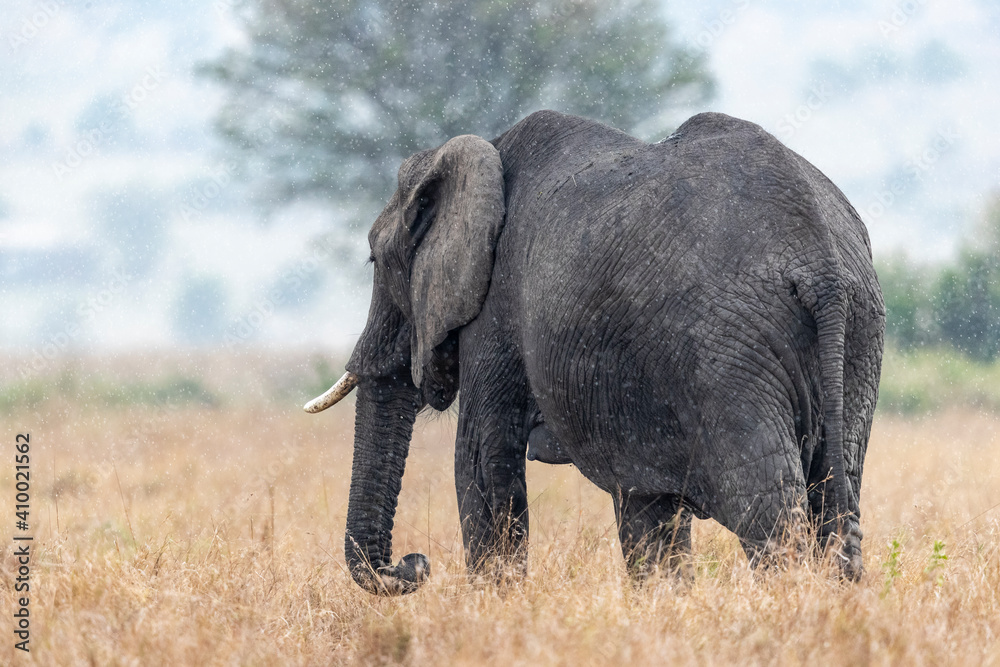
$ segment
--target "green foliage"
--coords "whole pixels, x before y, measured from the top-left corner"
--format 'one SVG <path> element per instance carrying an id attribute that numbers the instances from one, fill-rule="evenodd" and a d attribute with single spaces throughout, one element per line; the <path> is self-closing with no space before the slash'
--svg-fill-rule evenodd
<path id="1" fill-rule="evenodd" d="M 915 270 L 904 257 L 896 256 L 880 263 L 877 269 L 886 309 L 886 337 L 897 347 L 904 350 L 910 350 L 938 339 L 934 307 L 932 299 L 933 289 L 926 272 Z"/>
<path id="2" fill-rule="evenodd" d="M 1000 411 L 1000 362 L 985 364 L 977 361 L 948 346 L 929 347 L 900 350 L 890 341 L 884 353 L 878 401 L 878 411 L 905 414 L 916 414 L 958 405 L 971 406 Z"/>
<path id="3" fill-rule="evenodd" d="M 936 539 L 933 544 L 933 549 L 927 566 L 924 571 L 924 575 L 930 580 L 933 580 L 935 584 L 939 586 L 943 584 L 944 580 L 944 571 L 948 558 L 945 552 L 945 542 Z"/>
<path id="4" fill-rule="evenodd" d="M 902 256 L 895 256 L 878 262 L 877 269 L 886 305 L 886 336 L 891 344 L 903 351 L 929 345 L 947 345 L 980 362 L 991 362 L 1000 357 L 1000 196 L 996 196 L 973 239 L 966 243 L 956 260 L 943 266 L 915 265 Z"/>
<path id="5" fill-rule="evenodd" d="M 942 338 L 958 349 L 981 361 L 993 361 L 1000 353 L 1000 258 L 992 253 L 965 251 L 955 266 L 945 268 L 940 275 L 937 288 L 938 296 L 937 319 L 940 324 Z"/>
<path id="6" fill-rule="evenodd" d="M 0 386 L 0 412 L 9 413 L 16 407 L 22 406 L 33 407 L 45 400 L 48 393 L 48 388 L 44 383 L 34 379 L 11 382 Z"/>
<path id="7" fill-rule="evenodd" d="M 160 406 L 167 405 L 198 405 L 208 407 L 216 407 L 221 404 L 221 399 L 197 378 L 181 375 L 171 375 L 149 381 L 117 381 L 96 376 L 82 377 L 72 371 L 64 370 L 56 376 L 16 380 L 0 385 L 0 412 L 8 414 L 18 408 L 31 408 L 49 399 L 69 400 L 87 405 L 111 406 L 144 405 Z"/>
<path id="8" fill-rule="evenodd" d="M 211 391 L 206 388 L 200 380 L 183 376 L 171 376 L 152 382 L 135 382 L 103 388 L 99 393 L 100 398 L 108 405 L 125 404 L 168 405 L 198 405 L 214 407 L 220 404 L 220 399 Z"/>
<path id="9" fill-rule="evenodd" d="M 473 133 L 492 139 L 531 111 L 547 107 L 588 116 L 649 137 L 658 136 L 679 119 L 668 116 L 671 107 L 703 101 L 713 90 L 703 57 L 672 41 L 659 4 L 649 0 L 607 3 L 596 0 L 444 0 L 432 3 L 419 0 L 252 0 L 240 14 L 249 36 L 249 46 L 230 49 L 204 70 L 225 87 L 228 98 L 217 124 L 236 152 L 246 174 L 266 197 L 281 200 L 302 195 L 382 201 L 391 192 L 399 162 L 412 153 L 439 145 L 452 136 Z"/>
<path id="10" fill-rule="evenodd" d="M 891 590 L 896 579 L 900 577 L 902 573 L 901 563 L 902 545 L 899 539 L 893 539 L 888 546 L 888 552 L 886 560 L 882 563 L 882 567 L 884 574 L 882 597 L 885 597 Z"/>

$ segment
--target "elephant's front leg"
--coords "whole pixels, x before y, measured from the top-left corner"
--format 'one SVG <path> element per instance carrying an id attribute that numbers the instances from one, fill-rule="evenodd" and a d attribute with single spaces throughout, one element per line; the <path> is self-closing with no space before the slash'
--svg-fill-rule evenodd
<path id="1" fill-rule="evenodd" d="M 456 445 L 456 487 L 467 566 L 472 574 L 492 574 L 499 578 L 506 574 L 525 574 L 526 567 L 528 527 L 527 496 L 525 481 L 525 433 L 503 415 L 468 414 L 460 417 L 459 436 Z"/>
<path id="2" fill-rule="evenodd" d="M 630 575 L 641 581 L 660 571 L 690 577 L 691 530 L 692 520 L 691 513 L 683 509 L 680 497 L 673 495 L 642 495 L 619 492 L 614 495 L 614 505 L 622 550 Z"/>
<path id="3" fill-rule="evenodd" d="M 462 367 L 462 375 L 470 374 L 469 383 L 463 380 L 455 463 L 456 487 L 467 566 L 473 575 L 490 575 L 500 581 L 507 575 L 519 576 L 526 573 L 528 522 L 528 509 L 525 479 L 525 455 L 528 432 L 528 416 L 525 404 L 527 391 L 525 383 L 511 380 L 511 364 L 498 363 L 497 357 L 474 364 L 480 369 Z M 496 379 L 495 383 L 475 382 L 484 377 Z M 496 364 L 503 368 L 485 368 Z"/>

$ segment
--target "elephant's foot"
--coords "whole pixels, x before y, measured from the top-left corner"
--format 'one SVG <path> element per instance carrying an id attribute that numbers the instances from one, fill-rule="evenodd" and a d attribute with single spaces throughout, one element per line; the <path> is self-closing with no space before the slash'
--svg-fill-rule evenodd
<path id="1" fill-rule="evenodd" d="M 796 562 L 804 562 L 818 557 L 832 564 L 843 578 L 852 581 L 858 581 L 863 573 L 861 546 L 862 533 L 856 522 L 849 521 L 837 530 L 830 530 L 824 534 L 822 530 L 818 531 L 808 521 L 794 520 L 783 523 L 776 537 L 758 541 L 740 538 L 751 567 L 757 570 L 779 569 Z"/>
<path id="2" fill-rule="evenodd" d="M 843 578 L 852 581 L 858 581 L 864 573 L 861 545 L 863 534 L 855 520 L 850 520 L 844 528 L 839 531 L 831 533 L 826 539 L 824 554 L 826 558 L 834 563 Z"/>
<path id="3" fill-rule="evenodd" d="M 624 495 L 614 503 L 619 525 L 619 533 L 623 554 L 631 577 L 638 582 L 643 582 L 655 576 L 664 575 L 685 580 L 693 579 L 693 569 L 690 562 L 692 514 L 682 508 L 680 498 L 669 495 L 643 496 Z"/>
<path id="4" fill-rule="evenodd" d="M 664 578 L 681 583 L 691 583 L 694 579 L 694 571 L 690 553 L 671 550 L 665 555 L 659 547 L 649 545 L 639 556 L 625 557 L 629 567 L 630 578 L 637 584 L 641 585 L 655 579 Z"/>
<path id="5" fill-rule="evenodd" d="M 498 556 L 491 556 L 481 559 L 476 566 L 468 567 L 468 575 L 470 583 L 477 587 L 486 587 L 491 586 L 496 588 L 502 592 L 523 582 L 527 575 L 527 559 L 522 557 Z"/>

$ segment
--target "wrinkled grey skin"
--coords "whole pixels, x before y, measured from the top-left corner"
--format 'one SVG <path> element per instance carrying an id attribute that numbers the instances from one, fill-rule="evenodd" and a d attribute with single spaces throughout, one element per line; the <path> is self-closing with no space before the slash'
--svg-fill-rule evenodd
<path id="1" fill-rule="evenodd" d="M 390 563 L 393 519 L 415 414 L 425 405 L 444 410 L 462 389 L 455 455 L 456 485 L 468 568 L 474 573 L 524 570 L 528 524 L 525 466 L 526 444 L 553 462 L 571 461 L 592 482 L 613 496 L 623 552 L 632 571 L 641 576 L 689 551 L 691 516 L 712 517 L 737 534 L 752 561 L 760 562 L 792 527 L 807 519 L 819 526 L 820 545 L 832 550 L 847 578 L 861 574 L 859 490 L 881 367 L 884 307 L 864 226 L 845 196 L 819 171 L 755 124 L 714 113 L 695 115 L 666 140 L 652 146 L 593 121 L 546 111 L 532 114 L 492 142 L 465 135 L 407 159 L 399 170 L 399 188 L 370 231 L 375 287 L 367 325 L 346 368 L 359 376 L 355 451 L 346 536 L 347 558 L 355 581 L 373 593 L 393 594 L 414 591 L 429 573 L 426 557 L 412 553 L 395 567 Z"/>

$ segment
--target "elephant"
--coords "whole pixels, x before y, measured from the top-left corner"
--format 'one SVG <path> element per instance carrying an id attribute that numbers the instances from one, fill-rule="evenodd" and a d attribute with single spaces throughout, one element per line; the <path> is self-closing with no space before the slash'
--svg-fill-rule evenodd
<path id="1" fill-rule="evenodd" d="M 340 381 L 305 408 L 319 412 L 357 388 L 354 454 L 345 535 L 346 559 L 354 581 L 372 594 L 394 595 L 415 591 L 430 575 L 430 562 L 423 554 L 410 554 L 392 566 L 391 531 L 415 417 L 425 407 L 446 410 L 460 391 L 454 469 L 466 564 L 473 577 L 500 572 L 522 577 L 527 570 L 528 506 L 525 478 L 527 451 L 542 461 L 574 464 L 585 477 L 612 496 L 625 565 L 640 580 L 661 568 L 674 573 L 690 552 L 692 517 L 713 518 L 736 535 L 752 564 L 775 562 L 791 535 L 808 535 L 809 551 L 826 553 L 846 579 L 861 576 L 860 482 L 877 397 L 885 326 L 885 309 L 864 224 L 843 193 L 819 170 L 756 124 L 719 113 L 699 113 L 659 143 L 648 143 L 598 122 L 549 110 L 532 113 L 492 141 L 467 134 L 407 158 L 398 171 L 398 187 L 368 233 L 375 282 L 368 318 Z M 796 526 L 814 526 L 815 533 L 795 532 Z"/>

